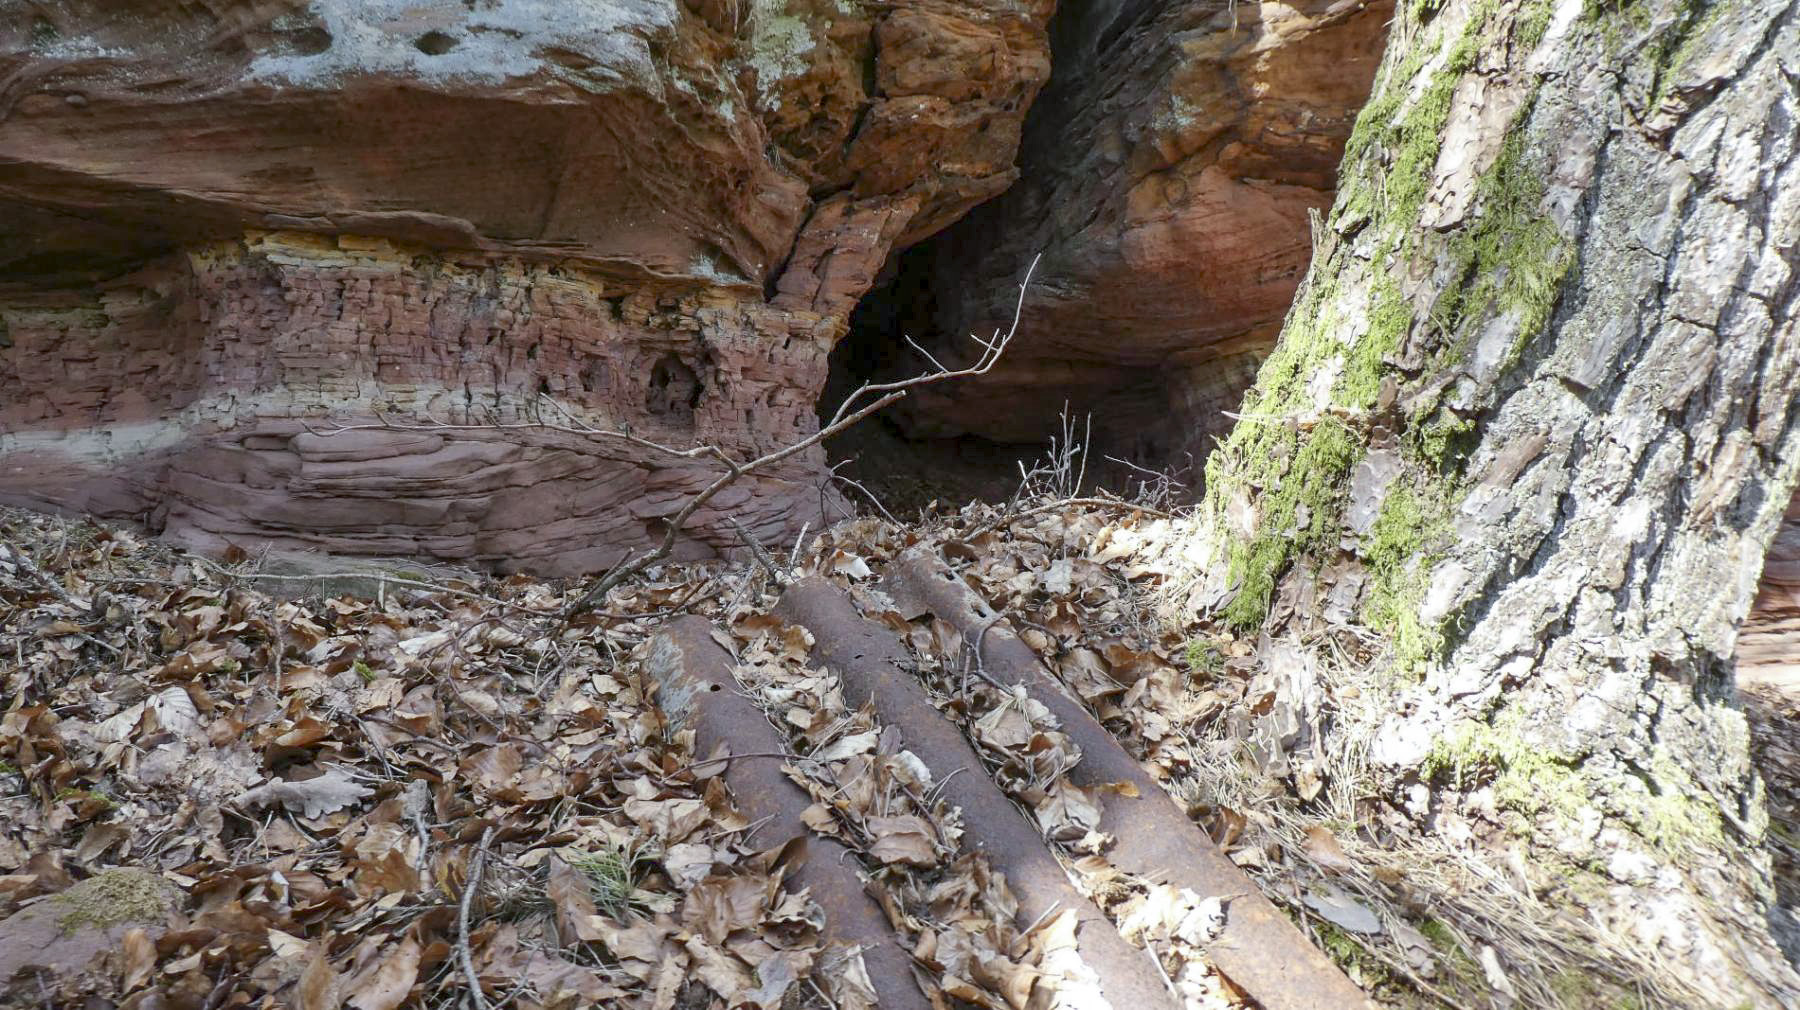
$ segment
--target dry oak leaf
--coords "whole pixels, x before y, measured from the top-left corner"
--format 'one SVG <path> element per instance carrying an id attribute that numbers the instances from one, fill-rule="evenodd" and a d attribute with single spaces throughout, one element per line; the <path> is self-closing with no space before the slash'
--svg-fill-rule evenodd
<path id="1" fill-rule="evenodd" d="M 842 1010 L 879 1010 L 879 1000 L 867 970 L 860 946 L 846 949 L 838 949 L 827 952 L 821 973 L 833 1002 Z"/>
<path id="2" fill-rule="evenodd" d="M 920 817 L 908 815 L 892 817 L 875 817 L 867 819 L 867 827 L 874 840 L 869 853 L 886 864 L 904 863 L 920 867 L 936 866 L 938 859 L 931 826 Z"/>
<path id="3" fill-rule="evenodd" d="M 348 1004 L 356 1010 L 396 1010 L 406 999 L 417 980 L 422 951 L 418 943 L 408 937 L 389 951 L 373 969 L 358 976 L 347 985 Z"/>
<path id="4" fill-rule="evenodd" d="M 1333 872 L 1345 872 L 1354 869 L 1355 865 L 1331 831 L 1323 826 L 1315 824 L 1306 829 L 1305 855 L 1322 869 Z"/>
<path id="5" fill-rule="evenodd" d="M 320 942 L 312 950 L 310 963 L 299 979 L 295 996 L 296 1010 L 336 1010 L 340 1005 L 340 979 L 332 967 L 326 954 L 326 943 Z"/>
<path id="6" fill-rule="evenodd" d="M 145 929 L 139 927 L 128 930 L 124 935 L 121 942 L 124 957 L 121 991 L 128 993 L 147 983 L 154 973 L 156 954 L 155 944 Z"/>
<path id="7" fill-rule="evenodd" d="M 308 818 L 315 818 L 354 804 L 371 795 L 373 790 L 355 783 L 339 766 L 333 766 L 324 775 L 298 782 L 287 782 L 278 776 L 266 784 L 246 791 L 237 798 L 236 805 L 244 807 L 261 807 L 278 803 L 287 809 Z"/>

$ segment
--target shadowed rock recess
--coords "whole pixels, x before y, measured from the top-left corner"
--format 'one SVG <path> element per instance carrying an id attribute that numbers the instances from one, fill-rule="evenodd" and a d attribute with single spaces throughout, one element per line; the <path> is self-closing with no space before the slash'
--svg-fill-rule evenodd
<path id="1" fill-rule="evenodd" d="M 1000 366 L 975 384 L 927 392 L 905 404 L 904 425 L 933 437 L 969 433 L 997 441 L 1041 444 L 1066 403 L 1077 419 L 1091 415 L 1096 445 L 1156 467 L 1202 460 L 1272 345 L 1310 256 L 1309 215 L 1331 204 L 1338 162 L 1381 57 L 1393 8 L 1391 0 L 1306 0 L 1290 5 L 1124 0 L 1064 7 L 1052 30 L 1055 74 L 1026 125 L 1019 184 L 912 254 L 915 270 L 928 275 L 936 326 L 929 346 L 942 359 L 967 354 L 964 335 L 1006 326 L 1014 311 L 1011 283 L 1037 255 L 1042 257 L 1017 340 Z"/>
<path id="2" fill-rule="evenodd" d="M 560 0 L 71 3 L 0 2 L 0 500 L 141 520 L 188 546 L 420 555 L 551 575 L 594 569 L 661 538 L 666 518 L 719 471 L 565 428 L 614 427 L 678 448 L 706 441 L 745 456 L 810 434 L 829 350 L 887 255 L 941 228 L 1011 183 L 1023 115 L 1048 75 L 1047 0 L 903 0 L 894 4 L 616 0 L 571 5 Z M 773 539 L 818 519 L 822 454 L 814 451 L 742 482 L 697 516 L 677 556 L 704 556 L 734 538 L 724 514 Z"/>

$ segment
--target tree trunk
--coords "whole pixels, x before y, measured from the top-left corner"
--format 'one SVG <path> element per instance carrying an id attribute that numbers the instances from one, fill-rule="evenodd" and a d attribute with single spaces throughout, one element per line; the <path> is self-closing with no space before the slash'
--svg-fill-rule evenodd
<path id="1" fill-rule="evenodd" d="M 1312 270 L 1231 434 L 1213 456 L 1180 601 L 1246 630 L 1301 633 L 1308 599 L 1381 637 L 1379 718 L 1336 718 L 1337 751 L 1367 749 L 1392 807 L 1462 859 L 1495 867 L 1520 906 L 1560 905 L 1573 932 L 1620 945 L 1614 965 L 1638 964 L 1649 995 L 1689 1005 L 1794 1005 L 1800 981 L 1774 940 L 1787 928 L 1761 844 L 1767 821 L 1732 680 L 1736 630 L 1752 601 L 1763 556 L 1800 477 L 1795 394 L 1800 388 L 1800 4 L 1792 0 L 1625 0 L 1420 0 L 1402 5 L 1374 92 L 1348 144 L 1334 208 L 1316 232 Z"/>

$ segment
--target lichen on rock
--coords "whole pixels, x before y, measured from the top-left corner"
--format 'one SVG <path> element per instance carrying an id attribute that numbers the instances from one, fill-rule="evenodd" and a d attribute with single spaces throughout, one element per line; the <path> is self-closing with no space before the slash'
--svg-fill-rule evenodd
<path id="1" fill-rule="evenodd" d="M 176 895 L 174 888 L 153 873 L 135 868 L 118 867 L 105 870 L 71 886 L 50 899 L 58 911 L 57 922 L 66 933 L 84 928 L 107 929 L 120 924 L 154 922 L 166 916 L 174 903 Z"/>

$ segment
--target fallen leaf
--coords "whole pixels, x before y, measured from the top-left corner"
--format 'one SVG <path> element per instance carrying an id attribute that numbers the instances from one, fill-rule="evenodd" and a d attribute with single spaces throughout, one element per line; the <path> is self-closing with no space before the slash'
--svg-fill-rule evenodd
<path id="1" fill-rule="evenodd" d="M 938 860 L 931 827 L 921 817 L 911 815 L 892 817 L 875 817 L 868 820 L 868 830 L 874 839 L 869 853 L 887 865 L 906 864 L 921 867 L 935 866 Z"/>
<path id="2" fill-rule="evenodd" d="M 1306 840 L 1304 844 L 1304 853 L 1320 868 L 1333 872 L 1347 872 L 1353 869 L 1355 865 L 1345 852 L 1332 832 L 1321 825 L 1313 824 L 1306 829 Z"/>
<path id="3" fill-rule="evenodd" d="M 1383 927 L 1375 913 L 1340 889 L 1329 886 L 1326 891 L 1309 893 L 1303 899 L 1305 904 L 1334 925 L 1351 932 L 1371 935 L 1383 933 Z"/>
<path id="4" fill-rule="evenodd" d="M 341 1004 L 339 996 L 339 979 L 326 954 L 326 944 L 322 941 L 314 946 L 310 963 L 299 979 L 296 995 L 296 1010 L 338 1010 Z"/>
<path id="5" fill-rule="evenodd" d="M 1493 989 L 1514 999 L 1518 997 L 1517 991 L 1504 971 L 1495 948 L 1491 945 L 1483 944 L 1480 949 L 1478 957 L 1486 980 Z"/>
<path id="6" fill-rule="evenodd" d="M 267 935 L 271 951 L 278 957 L 299 957 L 305 954 L 309 948 L 308 943 L 301 938 L 272 927 L 267 930 Z"/>
<path id="7" fill-rule="evenodd" d="M 355 783 L 339 766 L 333 766 L 324 775 L 298 782 L 288 782 L 279 777 L 262 786 L 245 791 L 236 800 L 237 806 L 258 807 L 278 804 L 309 819 L 339 810 L 372 795 L 373 790 Z"/>
<path id="8" fill-rule="evenodd" d="M 842 1010 L 878 1010 L 879 1000 L 869 975 L 860 947 L 852 947 L 827 954 L 822 963 L 822 976 L 833 1002 Z"/>
<path id="9" fill-rule="evenodd" d="M 819 761 L 828 762 L 843 760 L 854 755 L 873 752 L 878 742 L 879 733 L 872 731 L 844 736 L 811 757 Z"/>
<path id="10" fill-rule="evenodd" d="M 150 698 L 148 706 L 155 713 L 162 728 L 179 738 L 191 738 L 199 733 L 201 726 L 200 715 L 187 690 L 180 686 L 169 686 Z"/>
<path id="11" fill-rule="evenodd" d="M 123 954 L 122 990 L 128 993 L 147 983 L 154 972 L 156 957 L 155 944 L 144 928 L 130 928 L 120 940 Z"/>
<path id="12" fill-rule="evenodd" d="M 417 979 L 421 950 L 417 943 L 408 937 L 389 950 L 376 966 L 353 979 L 347 986 L 347 1003 L 358 1010 L 396 1010 L 406 999 Z"/>

